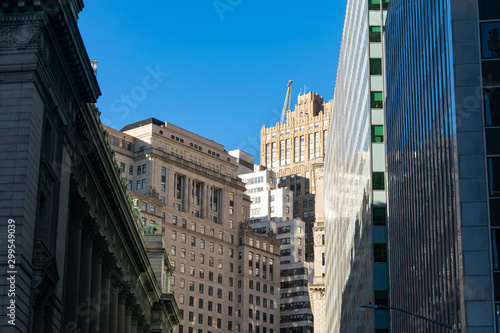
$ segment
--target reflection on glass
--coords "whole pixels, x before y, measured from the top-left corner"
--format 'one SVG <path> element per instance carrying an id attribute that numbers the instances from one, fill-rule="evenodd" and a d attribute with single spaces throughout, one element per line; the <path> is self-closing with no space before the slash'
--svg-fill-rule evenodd
<path id="1" fill-rule="evenodd" d="M 481 26 L 482 55 L 482 57 L 487 59 L 490 58 L 500 58 L 500 22 L 494 22 L 492 23 L 482 23 Z"/>

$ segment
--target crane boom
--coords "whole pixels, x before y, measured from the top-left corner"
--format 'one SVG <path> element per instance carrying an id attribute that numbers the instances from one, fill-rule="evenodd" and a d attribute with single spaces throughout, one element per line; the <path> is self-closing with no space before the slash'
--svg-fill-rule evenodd
<path id="1" fill-rule="evenodd" d="M 280 124 L 285 124 L 286 122 L 286 113 L 290 111 L 291 94 L 292 88 L 292 80 L 289 80 L 287 90 L 287 92 L 281 115 Z"/>

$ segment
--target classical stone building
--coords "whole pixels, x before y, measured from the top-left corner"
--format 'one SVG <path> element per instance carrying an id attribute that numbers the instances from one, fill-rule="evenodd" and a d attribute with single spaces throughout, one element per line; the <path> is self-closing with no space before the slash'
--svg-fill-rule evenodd
<path id="1" fill-rule="evenodd" d="M 249 219 L 250 199 L 244 192 L 246 187 L 238 177 L 238 168 L 242 166 L 241 160 L 225 151 L 224 146 L 169 123 L 151 118 L 126 126 L 120 131 L 106 127 L 121 172 L 132 195 L 138 199 L 144 225 L 158 225 L 158 232 L 164 234 L 175 270 L 171 285 L 184 318 L 174 332 L 185 333 L 234 332 L 247 332 L 250 327 L 256 332 L 277 333 L 279 328 L 279 244 L 276 238 L 265 237 L 249 230 L 246 223 Z M 251 254 L 254 266 L 252 271 L 247 266 Z"/>
<path id="2" fill-rule="evenodd" d="M 314 246 L 312 234 L 315 218 L 315 196 L 316 190 L 314 174 L 314 163 L 323 160 L 326 144 L 328 140 L 328 131 L 332 101 L 324 102 L 323 98 L 313 92 L 298 95 L 298 101 L 295 106 L 295 110 L 287 113 L 287 120 L 285 124 L 278 123 L 273 128 L 264 126 L 261 130 L 261 164 L 276 172 L 278 185 L 282 187 L 289 187 L 294 193 L 294 217 L 302 219 L 306 224 L 306 260 L 311 262 L 314 258 Z"/>
<path id="3" fill-rule="evenodd" d="M 157 240 L 143 237 L 143 231 L 113 158 L 97 110 L 93 104 L 101 93 L 77 26 L 78 13 L 84 8 L 82 0 L 64 1 L 0 1 L 0 121 L 1 181 L 3 185 L 0 189 L 0 270 L 2 277 L 9 276 L 0 280 L 1 332 L 168 332 L 178 323 L 180 315 L 175 300 L 168 287 L 170 266 L 167 254 L 157 250 Z"/>

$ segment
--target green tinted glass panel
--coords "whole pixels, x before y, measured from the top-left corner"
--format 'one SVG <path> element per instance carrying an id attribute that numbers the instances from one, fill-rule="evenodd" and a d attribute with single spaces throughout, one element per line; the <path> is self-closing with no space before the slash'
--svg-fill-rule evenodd
<path id="1" fill-rule="evenodd" d="M 369 10 L 380 10 L 380 0 L 369 0 L 368 2 Z"/>
<path id="2" fill-rule="evenodd" d="M 382 75 L 382 60 L 377 58 L 372 58 L 374 59 L 370 59 L 370 74 L 373 75 Z"/>
<path id="3" fill-rule="evenodd" d="M 370 100 L 371 108 L 383 108 L 383 96 L 382 92 L 371 92 L 370 95 Z"/>
<path id="4" fill-rule="evenodd" d="M 370 42 L 381 42 L 381 27 L 379 26 L 370 26 L 369 29 L 369 38 Z"/>
<path id="5" fill-rule="evenodd" d="M 373 172 L 373 178 L 372 176 L 373 186 L 373 190 L 384 190 L 385 188 L 384 173 L 382 172 Z"/>
<path id="6" fill-rule="evenodd" d="M 371 128 L 372 142 L 378 143 L 382 143 L 384 140 L 384 130 L 383 125 L 372 125 Z"/>
<path id="7" fill-rule="evenodd" d="M 382 207 L 374 207 L 373 210 L 373 221 L 374 225 L 379 226 L 385 226 L 386 224 L 386 208 Z"/>
<path id="8" fill-rule="evenodd" d="M 389 0 L 382 0 L 382 8 L 385 10 L 387 10 L 390 2 Z"/>

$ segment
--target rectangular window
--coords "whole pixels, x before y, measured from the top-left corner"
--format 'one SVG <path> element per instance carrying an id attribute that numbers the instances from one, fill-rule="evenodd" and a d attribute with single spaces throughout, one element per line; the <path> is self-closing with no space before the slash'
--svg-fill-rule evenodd
<path id="1" fill-rule="evenodd" d="M 271 162 L 271 155 L 270 144 L 268 144 L 270 143 L 266 144 L 266 165 L 269 169 L 272 165 Z"/>
<path id="2" fill-rule="evenodd" d="M 377 43 L 381 42 L 381 26 L 370 26 L 369 29 L 369 38 L 370 42 L 377 42 Z"/>
<path id="3" fill-rule="evenodd" d="M 164 167 L 162 167 L 161 174 L 161 191 L 165 192 L 166 184 L 166 168 Z"/>
<path id="4" fill-rule="evenodd" d="M 495 197 L 500 196 L 500 158 L 488 158 L 489 181 L 489 190 L 490 196 L 494 196 Z"/>
<path id="5" fill-rule="evenodd" d="M 300 161 L 304 161 L 305 159 L 304 153 L 305 151 L 305 136 L 300 136 Z"/>
<path id="6" fill-rule="evenodd" d="M 286 141 L 282 140 L 280 142 L 280 165 L 285 165 L 285 142 Z"/>
<path id="7" fill-rule="evenodd" d="M 373 210 L 373 222 L 375 226 L 385 226 L 386 224 L 386 208 L 382 207 L 374 207 Z"/>
<path id="8" fill-rule="evenodd" d="M 272 154 L 271 159 L 271 163 L 272 167 L 277 167 L 277 154 L 276 149 L 277 151 L 276 142 L 272 142 L 271 144 Z"/>
<path id="9" fill-rule="evenodd" d="M 482 54 L 482 58 L 485 59 L 500 58 L 500 22 L 488 22 L 481 24 L 481 36 Z"/>
<path id="10" fill-rule="evenodd" d="M 146 181 L 144 178 L 142 181 L 142 189 L 145 189 L 146 187 Z"/>
<path id="11" fill-rule="evenodd" d="M 132 180 L 129 180 L 128 183 L 128 189 L 131 190 L 132 190 L 132 185 L 133 187 Z"/>
<path id="12" fill-rule="evenodd" d="M 309 159 L 313 159 L 314 157 L 314 136 L 311 132 L 311 134 L 309 134 Z"/>
<path id="13" fill-rule="evenodd" d="M 320 155 L 319 147 L 320 145 L 320 139 L 319 132 L 315 132 L 315 151 L 314 153 L 316 158 L 318 158 Z"/>
<path id="14" fill-rule="evenodd" d="M 299 137 L 295 137 L 294 140 L 294 162 L 299 162 Z"/>
<path id="15" fill-rule="evenodd" d="M 136 184 L 136 190 L 140 190 L 141 188 L 141 182 L 139 179 Z"/>
<path id="16" fill-rule="evenodd" d="M 499 2 L 495 0 L 479 0 L 479 15 L 480 19 L 484 20 L 499 19 L 500 17 L 500 2 Z"/>
<path id="17" fill-rule="evenodd" d="M 234 211 L 234 193 L 232 192 L 230 192 L 229 205 L 229 214 L 232 215 L 233 215 Z"/>
<path id="18" fill-rule="evenodd" d="M 383 93 L 381 92 L 370 92 L 370 107 L 373 108 L 379 108 L 379 109 L 383 108 Z"/>
<path id="19" fill-rule="evenodd" d="M 492 88 L 488 89 L 485 89 L 484 98 L 485 102 L 485 120 L 487 126 L 500 126 L 500 88 Z"/>
<path id="20" fill-rule="evenodd" d="M 372 174 L 373 190 L 384 190 L 385 188 L 385 181 L 384 172 L 373 172 Z"/>
<path id="21" fill-rule="evenodd" d="M 384 140 L 384 130 L 383 125 L 372 125 L 371 128 L 371 134 L 372 142 L 377 143 L 382 143 Z"/>
<path id="22" fill-rule="evenodd" d="M 374 262 L 387 262 L 387 245 L 385 244 L 374 244 Z"/>
<path id="23" fill-rule="evenodd" d="M 381 4 L 380 6 L 381 0 L 368 0 L 368 9 L 371 10 L 380 10 L 381 6 Z"/>
<path id="24" fill-rule="evenodd" d="M 177 199 L 181 199 L 182 189 L 182 177 L 178 175 L 176 175 L 176 183 L 175 196 Z"/>
<path id="25" fill-rule="evenodd" d="M 370 75 L 382 75 L 382 59 L 378 58 L 374 58 L 370 59 Z"/>
<path id="26" fill-rule="evenodd" d="M 490 217 L 491 225 L 494 226 L 500 226 L 500 200 L 496 199 L 491 199 L 490 202 Z"/>
<path id="27" fill-rule="evenodd" d="M 291 142 L 291 140 L 290 139 L 286 139 L 285 144 L 286 144 L 285 149 L 285 164 L 290 164 L 290 152 L 291 146 L 290 148 Z"/>

